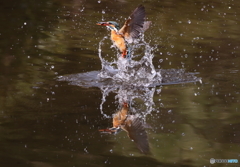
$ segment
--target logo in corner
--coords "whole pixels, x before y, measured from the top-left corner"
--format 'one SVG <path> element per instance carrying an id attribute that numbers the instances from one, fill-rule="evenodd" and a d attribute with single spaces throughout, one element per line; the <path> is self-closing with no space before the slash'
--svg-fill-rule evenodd
<path id="1" fill-rule="evenodd" d="M 211 158 L 210 161 L 211 164 L 214 164 L 215 163 L 215 159 L 213 158 Z"/>

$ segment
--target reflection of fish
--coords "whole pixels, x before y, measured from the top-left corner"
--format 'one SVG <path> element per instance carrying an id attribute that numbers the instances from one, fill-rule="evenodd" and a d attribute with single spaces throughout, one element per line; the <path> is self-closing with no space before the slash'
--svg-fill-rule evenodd
<path id="1" fill-rule="evenodd" d="M 149 28 L 151 22 L 149 21 L 145 21 L 145 10 L 144 6 L 140 5 L 133 11 L 133 12 L 125 22 L 122 28 L 120 30 L 119 24 L 114 21 L 102 22 L 98 22 L 97 25 L 100 25 L 105 26 L 111 30 L 111 38 L 115 46 L 121 51 L 122 55 L 122 57 L 130 57 L 130 54 L 128 49 L 127 48 L 126 40 L 130 44 L 133 40 L 138 38 L 142 33 Z"/>
<path id="2" fill-rule="evenodd" d="M 112 128 L 104 129 L 99 130 L 99 131 L 107 133 L 115 134 L 121 131 L 122 129 L 128 133 L 129 138 L 133 140 L 136 144 L 138 148 L 141 152 L 145 154 L 149 153 L 149 146 L 147 134 L 144 127 L 142 122 L 141 119 L 136 116 L 132 115 L 128 115 L 129 109 L 129 105 L 126 103 L 124 103 L 121 110 L 115 113 L 113 117 L 113 126 Z"/>

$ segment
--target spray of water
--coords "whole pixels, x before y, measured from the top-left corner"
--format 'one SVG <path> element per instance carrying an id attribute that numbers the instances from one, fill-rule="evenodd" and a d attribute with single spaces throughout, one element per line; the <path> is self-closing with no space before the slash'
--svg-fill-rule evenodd
<path id="1" fill-rule="evenodd" d="M 98 75 L 101 80 L 107 79 L 111 79 L 116 85 L 121 84 L 132 85 L 137 87 L 142 86 L 147 87 L 150 85 L 155 84 L 153 83 L 161 84 L 162 78 L 160 72 L 157 72 L 152 62 L 153 56 L 154 58 L 153 50 L 154 48 L 152 47 L 142 39 L 138 43 L 131 46 L 131 54 L 132 52 L 131 58 L 123 58 L 119 56 L 114 60 L 111 62 L 106 61 L 102 56 L 101 47 L 106 37 L 104 37 L 101 41 L 100 40 L 98 52 L 99 50 L 99 57 L 101 61 L 102 69 L 99 75 Z M 134 55 L 134 54 L 138 49 L 142 49 L 142 54 L 138 54 Z M 134 60 L 137 59 L 138 57 L 138 60 Z M 144 47 L 143 49 L 141 48 Z"/>
<path id="2" fill-rule="evenodd" d="M 104 37 L 99 44 L 98 54 L 101 61 L 102 68 L 101 71 L 94 71 L 82 73 L 63 76 L 59 76 L 58 81 L 67 81 L 72 85 L 77 85 L 83 87 L 99 87 L 102 92 L 102 101 L 100 105 L 100 110 L 102 115 L 106 118 L 110 118 L 111 116 L 105 113 L 104 103 L 106 102 L 106 98 L 111 92 L 116 94 L 115 98 L 120 107 L 125 102 L 129 104 L 134 115 L 139 115 L 137 116 L 145 119 L 147 115 L 151 113 L 154 109 L 154 105 L 153 98 L 156 86 L 167 84 L 172 84 L 194 82 L 200 81 L 200 78 L 196 77 L 194 73 L 185 73 L 185 71 L 181 69 L 170 69 L 166 70 L 162 69 L 155 69 L 155 68 L 152 62 L 154 56 L 153 51 L 155 48 L 152 47 L 142 39 L 138 43 L 131 46 L 131 58 L 123 58 L 120 56 L 113 56 L 116 58 L 114 60 L 110 61 L 105 60 L 102 55 L 102 50 L 101 48 L 105 40 L 109 37 Z M 160 92 L 160 87 L 157 92 Z"/>
<path id="3" fill-rule="evenodd" d="M 103 112 L 103 106 L 109 93 L 112 92 L 116 93 L 115 99 L 119 99 L 117 101 L 118 104 L 122 104 L 126 101 L 131 107 L 131 111 L 137 113 L 141 113 L 141 117 L 145 119 L 146 115 L 150 113 L 153 109 L 154 104 L 153 100 L 153 96 L 156 88 L 149 88 L 149 85 L 156 84 L 161 84 L 162 78 L 160 72 L 156 70 L 152 62 L 154 56 L 153 52 L 154 48 L 152 47 L 142 39 L 138 43 L 131 46 L 131 58 L 123 58 L 120 56 L 116 57 L 116 59 L 111 62 L 108 61 L 103 58 L 102 53 L 101 47 L 104 43 L 104 41 L 108 37 L 104 37 L 99 44 L 98 54 L 101 61 L 102 68 L 98 76 L 101 81 L 108 80 L 110 79 L 112 84 L 111 85 L 103 86 L 101 87 L 102 95 L 102 101 L 100 107 L 101 112 L 104 117 L 108 118 L 111 117 Z"/>

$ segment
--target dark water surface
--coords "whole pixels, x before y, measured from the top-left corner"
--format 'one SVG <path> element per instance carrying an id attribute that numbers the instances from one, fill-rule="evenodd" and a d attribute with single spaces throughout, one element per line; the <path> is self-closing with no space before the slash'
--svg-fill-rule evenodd
<path id="1" fill-rule="evenodd" d="M 201 1 L 128 1 L 83 1 L 47 0 L 37 1 L 27 0 L 13 1 L 0 1 L 0 130 L 0 165 L 6 167 L 40 167 L 81 166 L 210 166 L 209 158 L 228 159 L 240 159 L 240 47 L 240 4 L 236 1 L 229 0 Z M 103 90 L 96 87 L 82 87 L 57 80 L 58 76 L 101 70 L 101 63 L 98 56 L 99 41 L 103 39 L 109 32 L 102 27 L 96 26 L 96 22 L 104 20 L 116 20 L 123 23 L 133 9 L 141 3 L 146 7 L 148 19 L 153 22 L 151 27 L 145 34 L 145 40 L 155 47 L 153 63 L 156 68 L 182 70 L 195 73 L 202 78 L 202 82 L 166 85 L 149 89 L 153 96 L 145 100 L 152 100 L 152 110 L 145 115 L 149 145 L 151 153 L 146 155 L 142 154 L 124 132 L 114 135 L 100 133 L 99 129 L 111 127 L 112 120 L 104 116 L 101 111 L 102 96 Z M 110 116 L 116 111 L 119 105 L 115 97 L 118 93 L 114 91 L 109 93 L 103 105 L 104 113 Z M 106 55 L 106 59 L 112 60 L 111 55 L 117 55 L 116 48 L 109 49 L 111 41 L 106 39 L 102 48 L 102 55 Z M 135 102 L 136 107 L 141 108 L 144 102 Z M 219 167 L 227 164 L 214 164 Z M 229 166 L 236 166 L 240 163 L 234 164 Z M 137 95 L 141 90 L 135 92 Z"/>

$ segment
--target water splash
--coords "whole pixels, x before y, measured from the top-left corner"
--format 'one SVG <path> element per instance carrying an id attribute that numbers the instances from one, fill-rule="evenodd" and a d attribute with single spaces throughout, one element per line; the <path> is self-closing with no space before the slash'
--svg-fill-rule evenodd
<path id="1" fill-rule="evenodd" d="M 154 83 L 159 85 L 162 81 L 162 78 L 160 72 L 156 70 L 153 64 L 152 65 L 152 60 L 154 56 L 153 52 L 154 48 L 152 47 L 142 39 L 138 43 L 131 46 L 131 50 L 132 56 L 130 59 L 126 58 L 123 58 L 120 56 L 111 62 L 106 61 L 102 56 L 101 47 L 103 45 L 103 41 L 107 38 L 105 37 L 100 41 L 99 45 L 98 54 L 101 61 L 102 69 L 99 75 L 98 76 L 102 81 L 106 79 L 112 79 L 113 82 L 117 84 L 124 84 L 136 86 L 143 86 L 148 87 L 148 86 L 153 84 Z M 138 49 L 142 49 L 143 57 L 139 54 L 134 55 L 134 54 Z M 136 60 L 134 59 L 139 59 L 141 56 L 140 60 Z M 144 47 L 143 49 L 141 48 Z"/>
<path id="2" fill-rule="evenodd" d="M 152 52 L 154 48 L 147 43 L 143 41 L 140 43 L 131 46 L 131 51 L 132 55 L 131 59 L 119 57 L 115 60 L 111 62 L 106 61 L 102 56 L 101 51 L 101 47 L 106 37 L 104 37 L 99 44 L 99 56 L 102 65 L 102 69 L 98 76 L 101 82 L 105 82 L 110 79 L 112 83 L 105 86 L 101 86 L 102 96 L 102 101 L 100 105 L 100 110 L 102 114 L 106 119 L 112 116 L 106 115 L 103 110 L 103 105 L 106 101 L 106 97 L 112 92 L 116 93 L 115 97 L 120 105 L 126 102 L 131 106 L 131 111 L 135 113 L 142 113 L 137 117 L 141 117 L 145 120 L 146 116 L 152 112 L 154 104 L 153 100 L 153 96 L 155 91 L 155 87 L 150 88 L 149 85 L 160 85 L 162 82 L 162 78 L 159 70 L 157 72 L 152 62 L 154 56 Z M 137 49 L 142 49 L 139 47 L 143 47 L 143 56 L 134 54 Z M 140 58 L 140 60 L 134 60 Z"/>
<path id="3" fill-rule="evenodd" d="M 101 47 L 104 43 L 107 38 L 108 37 L 104 37 L 99 44 L 98 54 L 101 61 L 102 68 L 101 71 L 93 71 L 84 73 L 74 74 L 63 76 L 59 76 L 58 79 L 60 81 L 68 81 L 72 85 L 77 85 L 83 87 L 99 87 L 102 92 L 102 100 L 100 106 L 100 110 L 102 115 L 106 118 L 110 118 L 112 116 L 105 114 L 103 105 L 106 101 L 106 97 L 111 93 L 116 93 L 117 104 L 122 105 L 125 101 L 129 104 L 131 108 L 131 112 L 144 120 L 145 120 L 146 116 L 151 113 L 154 109 L 154 103 L 153 98 L 156 86 L 165 85 L 184 83 L 195 82 L 202 80 L 194 75 L 197 73 L 187 73 L 182 69 L 155 69 L 155 68 L 152 62 L 154 56 L 153 51 L 155 48 L 152 47 L 142 39 L 139 43 L 131 46 L 131 59 L 123 58 L 119 56 L 114 60 L 109 62 L 102 57 L 102 51 Z M 158 92 L 160 92 L 162 88 L 158 88 Z"/>

